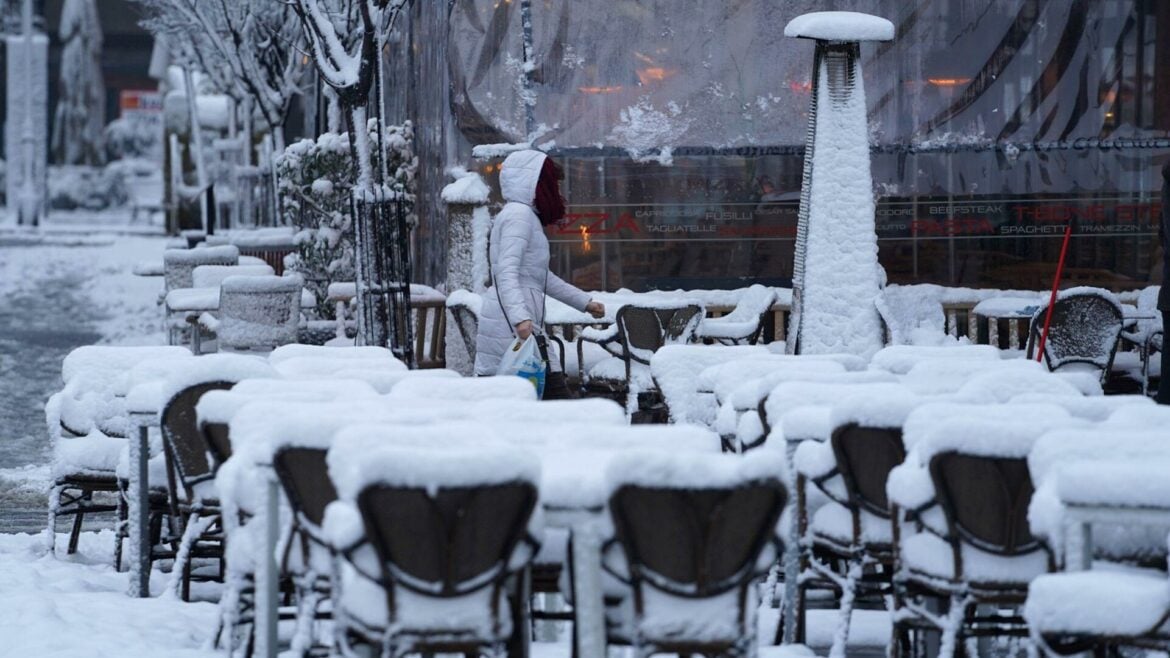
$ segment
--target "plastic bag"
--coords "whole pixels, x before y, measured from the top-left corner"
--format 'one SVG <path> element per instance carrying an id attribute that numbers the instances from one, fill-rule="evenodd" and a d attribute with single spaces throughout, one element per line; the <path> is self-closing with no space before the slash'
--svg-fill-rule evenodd
<path id="1" fill-rule="evenodd" d="M 523 340 L 516 338 L 505 352 L 502 358 L 496 374 L 506 376 L 512 375 L 524 378 L 532 382 L 536 389 L 538 399 L 542 397 L 546 383 L 547 375 L 547 361 L 543 358 L 534 333 L 527 338 Z"/>

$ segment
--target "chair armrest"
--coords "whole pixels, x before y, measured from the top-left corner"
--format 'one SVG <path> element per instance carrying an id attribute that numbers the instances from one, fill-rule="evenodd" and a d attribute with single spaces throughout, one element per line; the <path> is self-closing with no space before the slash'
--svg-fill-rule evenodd
<path id="1" fill-rule="evenodd" d="M 603 543 L 601 551 L 601 566 L 603 570 L 611 575 L 624 584 L 630 585 L 632 581 L 629 571 L 627 559 L 616 538 L 611 538 Z"/>
<path id="2" fill-rule="evenodd" d="M 526 532 L 514 549 L 509 559 L 507 566 L 508 572 L 514 572 L 519 571 L 532 562 L 532 561 L 539 552 L 542 545 L 541 541 L 531 534 Z"/>
<path id="3" fill-rule="evenodd" d="M 204 311 L 197 319 L 197 322 L 199 326 L 212 332 L 217 332 L 220 321 L 211 314 Z"/>

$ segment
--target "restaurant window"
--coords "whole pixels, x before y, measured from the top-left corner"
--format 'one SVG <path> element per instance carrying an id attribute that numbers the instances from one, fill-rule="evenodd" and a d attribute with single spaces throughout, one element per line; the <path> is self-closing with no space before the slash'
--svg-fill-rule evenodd
<path id="1" fill-rule="evenodd" d="M 883 0 L 878 3 L 746 0 L 712 3 L 699 0 L 532 0 L 455 0 L 449 46 L 453 109 L 468 159 L 472 145 L 532 141 L 563 162 L 572 224 L 549 233 L 556 271 L 585 288 L 737 287 L 753 282 L 789 286 L 812 66 L 812 43 L 782 37 L 786 21 L 809 10 L 864 10 L 892 19 L 899 31 L 893 43 L 863 45 L 861 50 L 869 114 L 880 258 L 891 282 L 1030 289 L 1049 286 L 1065 225 L 1074 222 L 1066 280 L 1117 289 L 1139 287 L 1151 280 L 1162 165 L 1170 153 L 1170 5 L 1152 0 L 1090 0 L 1058 4 L 1036 0 Z M 521 12 L 530 7 L 532 31 L 526 37 Z"/>

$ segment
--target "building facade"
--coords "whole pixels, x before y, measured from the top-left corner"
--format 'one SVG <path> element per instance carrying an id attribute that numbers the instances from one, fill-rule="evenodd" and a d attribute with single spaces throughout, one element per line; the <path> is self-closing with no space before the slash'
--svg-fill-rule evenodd
<path id="1" fill-rule="evenodd" d="M 416 8 L 411 29 L 419 58 L 435 73 L 446 73 L 448 85 L 415 85 L 418 122 L 424 159 L 429 148 L 446 164 L 473 163 L 491 179 L 499 157 L 473 158 L 474 146 L 533 142 L 563 163 L 572 224 L 550 231 L 557 271 L 583 288 L 633 290 L 790 284 L 812 65 L 812 43 L 783 37 L 784 24 L 802 12 L 829 9 L 863 11 L 891 19 L 898 30 L 893 43 L 862 45 L 871 139 L 880 259 L 891 283 L 927 282 L 953 286 L 1040 289 L 1050 286 L 1066 225 L 1074 224 L 1065 281 L 1123 290 L 1147 285 L 1154 272 L 1161 166 L 1170 153 L 1170 4 L 1153 0 L 725 0 L 584 0 L 568 3 L 521 0 L 451 0 L 447 15 L 427 18 Z M 438 278 L 444 234 L 440 213 L 423 211 L 421 279 Z M 446 19 L 447 39 L 435 39 L 435 20 Z"/>

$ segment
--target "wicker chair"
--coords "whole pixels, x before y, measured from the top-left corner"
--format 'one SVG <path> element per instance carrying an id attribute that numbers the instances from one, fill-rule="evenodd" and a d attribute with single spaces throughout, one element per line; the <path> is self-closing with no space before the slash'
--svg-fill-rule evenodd
<path id="1" fill-rule="evenodd" d="M 661 652 L 715 656 L 753 656 L 755 612 L 750 591 L 762 571 L 760 556 L 771 547 L 779 554 L 780 541 L 774 531 L 788 495 L 783 485 L 776 479 L 763 479 L 728 488 L 682 489 L 622 485 L 610 498 L 609 506 L 616 537 L 605 545 L 605 570 L 629 586 L 634 615 L 632 629 L 624 619 L 609 625 L 609 643 L 633 645 L 639 658 Z M 725 632 L 709 633 L 712 619 L 697 620 L 689 614 L 663 627 L 651 627 L 641 622 L 660 607 L 725 599 L 735 622 L 719 628 Z M 615 566 L 614 549 L 620 547 L 625 564 Z M 663 594 L 673 602 L 664 604 Z"/>
<path id="2" fill-rule="evenodd" d="M 631 414 L 641 406 L 638 399 L 640 393 L 653 393 L 655 389 L 649 367 L 651 355 L 664 345 L 693 342 L 697 328 L 703 316 L 703 308 L 692 304 L 673 308 L 653 308 L 633 306 L 623 306 L 616 315 L 616 333 L 612 342 L 619 347 L 619 355 L 602 361 L 591 370 L 587 379 L 582 379 L 593 392 L 624 399 L 627 410 Z"/>
<path id="3" fill-rule="evenodd" d="M 1054 558 L 1048 547 L 1031 533 L 1027 511 L 1034 491 L 1026 459 L 975 455 L 950 451 L 939 453 L 930 460 L 929 469 L 936 496 L 934 503 L 944 512 L 945 528 L 936 528 L 931 524 L 918 524 L 918 533 L 905 539 L 899 525 L 895 525 L 894 540 L 897 568 L 894 581 L 894 656 L 912 655 L 915 637 L 928 630 L 942 633 L 940 656 L 948 658 L 956 653 L 971 653 L 966 640 L 986 636 L 1028 637 L 1028 628 L 1020 613 L 1032 578 L 1055 569 Z M 927 508 L 921 508 L 912 515 L 920 518 Z"/>
<path id="4" fill-rule="evenodd" d="M 809 540 L 801 546 L 800 574 L 794 605 L 796 613 L 795 640 L 803 644 L 806 640 L 806 592 L 810 589 L 826 589 L 834 592 L 840 599 L 840 623 L 844 631 L 836 635 L 840 644 L 833 652 L 843 651 L 853 608 L 862 603 L 884 608 L 885 597 L 891 594 L 894 557 L 886 483 L 891 470 L 906 458 L 900 428 L 870 427 L 850 423 L 836 428 L 828 446 L 810 444 L 810 448 L 830 448 L 834 455 L 835 468 L 811 478 L 813 483 L 829 497 L 830 503 L 818 510 L 810 525 L 807 501 L 807 483 L 811 476 L 798 467 L 797 502 L 799 536 Z M 778 627 L 778 639 L 784 629 Z"/>
<path id="5" fill-rule="evenodd" d="M 296 275 L 284 277 L 266 276 L 231 276 L 221 284 L 219 318 L 204 313 L 198 320 L 198 324 L 216 334 L 220 348 L 235 351 L 270 351 L 279 346 L 297 342 L 301 311 L 301 295 L 303 280 Z"/>
<path id="6" fill-rule="evenodd" d="M 356 502 L 366 528 L 366 537 L 378 556 L 381 567 L 380 585 L 385 589 L 390 625 L 381 638 L 384 657 L 397 658 L 414 653 L 461 653 L 472 655 L 486 651 L 499 652 L 509 639 L 507 625 L 523 624 L 522 605 L 512 604 L 513 620 L 504 617 L 509 613 L 504 600 L 507 584 L 516 571 L 515 552 L 523 542 L 534 553 L 539 544 L 527 534 L 527 526 L 537 501 L 536 487 L 526 481 L 465 487 L 441 487 L 435 491 L 419 488 L 375 484 L 360 491 Z M 482 624 L 467 628 L 435 628 L 403 617 L 409 599 L 425 598 L 431 606 L 442 606 L 445 601 L 457 606 L 483 604 Z"/>
<path id="7" fill-rule="evenodd" d="M 178 393 L 164 407 L 161 417 L 164 452 L 166 457 L 171 516 L 179 520 L 182 531 L 175 558 L 175 567 L 179 592 L 183 600 L 189 600 L 190 584 L 193 579 L 223 581 L 223 538 L 219 502 L 213 495 L 212 482 L 216 473 L 208 458 L 209 449 L 203 434 L 198 427 L 195 408 L 199 398 L 208 391 L 230 389 L 234 382 L 214 381 L 189 386 Z M 213 558 L 220 562 L 218 575 L 210 577 L 193 577 L 192 561 L 199 558 Z"/>
<path id="8" fill-rule="evenodd" d="M 1119 304 L 1109 296 L 1092 292 L 1078 292 L 1074 290 L 1062 293 L 1053 307 L 1050 327 L 1044 346 L 1044 360 L 1050 370 L 1054 371 L 1074 365 L 1088 366 L 1100 371 L 1102 382 L 1108 377 L 1123 328 L 1123 315 Z M 1046 305 L 1035 312 L 1030 324 L 1027 358 L 1034 358 L 1047 312 Z"/>

